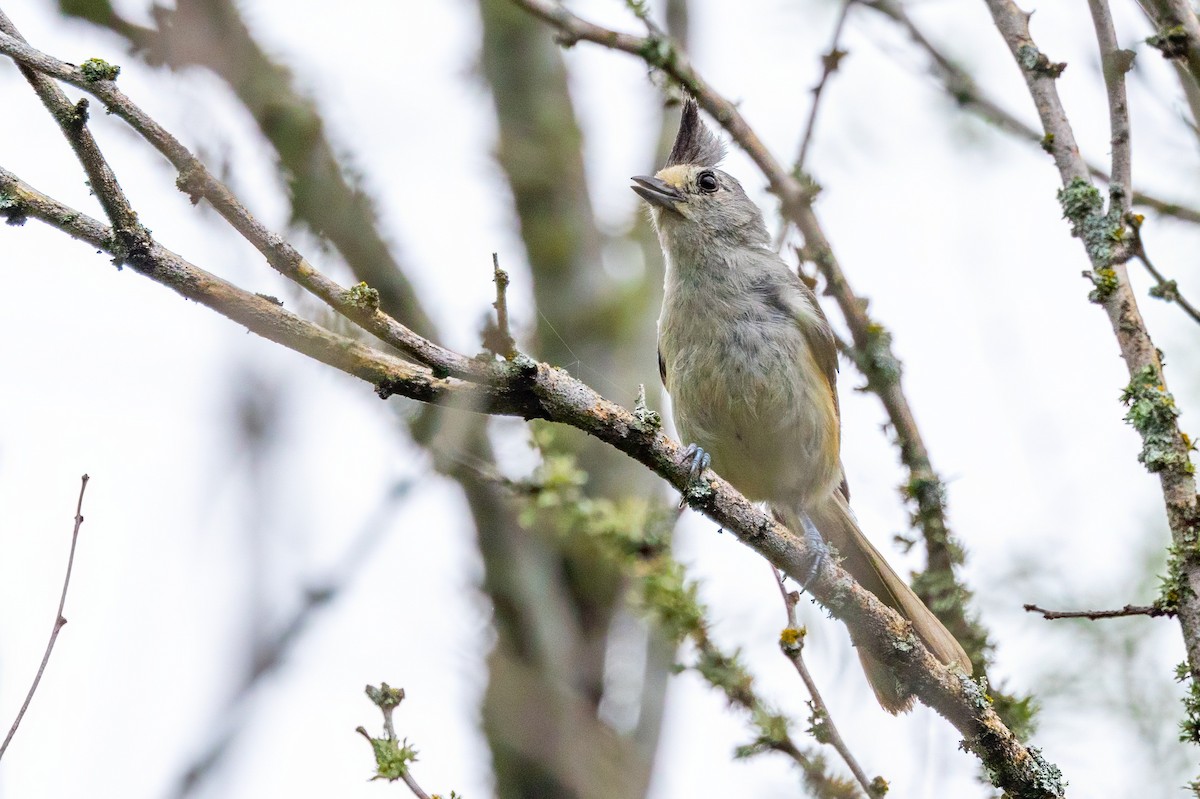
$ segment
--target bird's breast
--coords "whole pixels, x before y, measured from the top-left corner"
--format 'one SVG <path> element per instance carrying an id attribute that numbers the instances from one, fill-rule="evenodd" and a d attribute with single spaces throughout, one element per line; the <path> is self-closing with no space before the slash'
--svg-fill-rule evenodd
<path id="1" fill-rule="evenodd" d="M 677 428 L 684 442 L 700 445 L 712 456 L 712 467 L 749 498 L 803 506 L 816 499 L 822 499 L 840 482 L 839 427 L 833 393 L 796 320 L 748 296 L 724 302 L 709 300 L 698 307 L 669 297 L 660 320 L 660 350 Z"/>

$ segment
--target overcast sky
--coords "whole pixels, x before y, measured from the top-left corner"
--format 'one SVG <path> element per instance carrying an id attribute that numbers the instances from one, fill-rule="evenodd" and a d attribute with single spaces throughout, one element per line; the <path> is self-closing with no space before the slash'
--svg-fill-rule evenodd
<path id="1" fill-rule="evenodd" d="M 58 598 L 80 474 L 92 475 L 64 629 L 39 693 L 0 770 L 0 797 L 163 797 L 226 723 L 245 723 L 201 796 L 404 796 L 402 787 L 370 784 L 371 754 L 353 728 L 379 724 L 360 688 L 384 679 L 408 690 L 396 725 L 422 752 L 414 773 L 428 791 L 490 794 L 488 751 L 476 725 L 490 635 L 470 523 L 457 492 L 406 444 L 395 417 L 367 386 L 262 340 L 35 221 L 0 234 L 0 598 L 0 724 L 9 724 L 39 663 Z M 1044 707 L 1034 744 L 1063 769 L 1075 796 L 1174 795 L 1194 774 L 1195 754 L 1173 740 L 1179 713 L 1170 667 L 1183 658 L 1178 628 L 1166 620 L 1131 620 L 1123 649 L 1022 613 L 1025 601 L 1058 607 L 1117 606 L 1154 599 L 1151 575 L 1169 538 L 1156 482 L 1136 461 L 1139 444 L 1117 399 L 1128 379 L 1103 311 L 1087 302 L 1086 259 L 1056 206 L 1057 174 L 1045 153 L 962 115 L 924 72 L 924 60 L 889 23 L 862 9 L 851 15 L 842 46 L 850 53 L 828 89 L 809 162 L 823 189 L 817 210 L 850 280 L 894 334 L 908 392 L 938 471 L 949 481 L 950 521 L 969 552 L 964 575 L 998 644 L 996 676 L 1008 690 L 1038 690 Z M 517 330 L 533 327 L 523 256 L 506 185 L 490 154 L 496 133 L 490 98 L 474 67 L 480 26 L 472 2 L 377 3 L 266 0 L 242 4 L 254 32 L 319 103 L 336 144 L 377 200 L 382 221 L 452 347 L 473 352 L 490 297 L 490 253 L 511 269 Z M 692 60 L 785 162 L 793 159 L 837 6 L 824 0 L 694 1 Z M 212 75 L 148 70 L 114 37 L 57 16 L 50 1 L 16 0 L 2 6 L 34 46 L 75 64 L 95 55 L 122 65 L 121 88 L 205 158 L 271 228 L 287 230 L 287 200 L 253 123 Z M 809 658 L 837 723 L 869 773 L 885 775 L 898 797 L 987 796 L 953 728 L 925 708 L 894 720 L 871 702 L 844 629 L 805 602 Z M 622 231 L 640 211 L 627 177 L 650 169 L 658 95 L 637 60 L 581 43 L 567 53 L 596 211 L 606 230 Z M 803 720 L 804 689 L 775 646 L 784 613 L 764 563 L 694 514 L 681 525 L 677 554 L 701 583 L 722 646 L 741 648 L 769 698 Z M 121 123 L 95 109 L 92 127 L 143 220 L 163 244 L 238 285 L 308 307 L 242 240 L 174 188 L 174 170 Z M 745 721 L 691 673 L 672 682 L 654 796 L 796 796 L 797 774 L 779 757 L 732 762 L 731 749 L 750 737 Z M 1135 184 L 1199 206 L 1196 138 L 1179 121 L 1178 85 L 1157 53 L 1137 44 L 1149 32 L 1132 3 L 1116 2 L 1119 42 L 1140 52 L 1130 80 Z M 895 488 L 904 480 L 878 404 L 850 364 L 842 364 L 844 459 L 863 528 L 901 565 L 921 567 L 890 544 L 908 525 Z M 67 145 L 11 63 L 0 62 L 0 164 L 63 202 L 100 216 Z M 258 594 L 277 623 L 332 572 L 366 530 L 380 534 L 346 591 L 314 620 L 283 667 L 234 711 L 228 706 L 252 630 L 241 609 Z M 1107 159 L 1107 116 L 1090 20 L 1080 3 L 1043 3 L 1032 27 L 1041 48 L 1070 66 L 1058 83 L 1086 155 Z M 925 0 L 911 12 L 1006 107 L 1035 123 L 1031 102 L 983 3 Z M 1141 304 L 1190 432 L 1200 406 L 1200 329 L 1175 308 L 1146 297 Z M 1159 267 L 1200 298 L 1197 227 L 1150 216 L 1144 234 Z M 239 446 L 238 411 L 261 396 L 279 400 L 270 443 L 257 466 Z M 777 208 L 751 162 L 734 149 L 725 166 L 770 213 Z M 616 0 L 576 3 L 578 13 L 635 32 L 638 26 Z M 626 404 L 635 392 L 573 364 L 574 372 Z M 343 280 L 341 268 L 308 237 L 294 239 L 316 264 Z M 248 586 L 253 556 L 272 562 L 272 585 Z M 148 25 L 147 5 L 131 0 L 115 5 Z M 511 460 L 524 458 L 517 425 L 508 422 Z M 249 528 L 266 531 L 257 557 L 244 545 Z M 1132 707 L 1150 713 L 1135 724 L 1120 714 Z M 1141 298 L 1149 283 L 1132 268 Z"/>

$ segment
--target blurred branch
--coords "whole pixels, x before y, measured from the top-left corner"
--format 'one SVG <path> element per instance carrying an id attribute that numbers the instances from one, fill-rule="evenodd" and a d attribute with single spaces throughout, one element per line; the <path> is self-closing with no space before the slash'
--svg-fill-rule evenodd
<path id="1" fill-rule="evenodd" d="M 1095 620 L 1143 615 L 1151 617 L 1174 616 L 1174 611 L 1165 609 L 1157 605 L 1143 606 L 1125 605 L 1122 609 L 1112 610 L 1082 611 L 1055 611 L 1045 609 L 1033 604 L 1026 604 L 1022 607 L 1028 612 L 1039 613 L 1047 620 L 1082 618 Z"/>
<path id="2" fill-rule="evenodd" d="M 847 799 L 860 796 L 853 783 L 827 773 L 823 757 L 798 747 L 790 732 L 792 720 L 772 708 L 755 688 L 753 678 L 736 653 L 731 654 L 718 647 L 710 635 L 709 609 L 698 599 L 698 585 L 687 577 L 685 567 L 670 555 L 670 532 L 677 515 L 657 501 L 625 496 L 619 500 L 584 495 L 581 487 L 589 482 L 589 474 L 578 468 L 574 455 L 551 452 L 552 434 L 534 435 L 543 457 L 532 478 L 516 482 L 497 474 L 480 472 L 480 478 L 501 485 L 524 500 L 523 517 L 540 519 L 561 538 L 588 546 L 587 552 L 594 562 L 605 563 L 621 573 L 631 585 L 637 608 L 645 615 L 658 622 L 676 647 L 689 640 L 696 650 L 696 659 L 689 667 L 724 694 L 730 704 L 747 712 L 757 732 L 754 741 L 737 749 L 739 758 L 773 750 L 790 758 L 802 771 L 806 785 L 818 799 Z M 593 785 L 591 793 L 611 797 L 611 791 L 596 791 Z"/>
<path id="3" fill-rule="evenodd" d="M 830 78 L 837 70 L 847 53 L 840 49 L 840 41 L 850 9 L 859 0 L 842 0 L 841 7 L 836 21 L 828 50 L 821 58 L 822 72 L 817 84 L 811 91 L 813 97 L 794 168 L 794 174 L 799 175 L 803 174 L 809 148 L 815 128 L 817 115 L 824 90 Z"/>
<path id="4" fill-rule="evenodd" d="M 915 44 L 928 55 L 932 72 L 945 91 L 960 107 L 977 115 L 1002 130 L 1046 149 L 1053 141 L 1009 112 L 982 90 L 968 72 L 938 48 L 912 20 L 902 3 L 897 0 L 858 0 L 862 5 L 878 12 L 899 24 Z M 1160 214 L 1200 224 L 1200 210 L 1162 199 L 1135 189 L 1132 202 L 1151 209 Z M 1110 181 L 1109 172 L 1096 165 L 1086 161 L 1087 169 L 1091 176 L 1106 183 Z"/>
<path id="5" fill-rule="evenodd" d="M 813 735 L 820 743 L 827 743 L 838 752 L 868 797 L 878 799 L 887 793 L 887 783 L 881 776 L 870 781 L 841 737 L 816 684 L 803 659 L 803 646 L 807 631 L 799 625 L 795 609 L 801 595 L 797 592 L 789 592 L 780 573 L 772 567 L 772 572 L 785 604 L 787 624 L 780 637 L 780 647 L 783 653 L 795 667 L 811 696 L 810 706 L 812 710 L 811 729 Z"/>
<path id="6" fill-rule="evenodd" d="M 1082 239 L 1092 269 L 1089 274 L 1095 287 L 1088 297 L 1105 309 L 1131 379 L 1121 399 L 1130 407 L 1125 419 L 1138 431 L 1144 444 L 1139 459 L 1151 473 L 1158 473 L 1173 542 L 1163 594 L 1163 607 L 1178 613 L 1193 681 L 1200 676 L 1200 512 L 1189 440 L 1182 434 L 1177 421 L 1179 411 L 1166 386 L 1161 359 L 1140 314 L 1124 263 L 1133 253 L 1125 223 L 1129 212 L 1128 154 L 1128 122 L 1124 99 L 1123 76 L 1130 63 L 1114 53 L 1115 39 L 1106 8 L 1093 7 L 1101 50 L 1105 55 L 1105 79 L 1109 92 L 1115 171 L 1124 172 L 1109 187 L 1110 202 L 1107 211 L 1100 193 L 1089 181 L 1087 166 L 1080 157 L 1073 132 L 1057 93 L 1056 80 L 1065 65 L 1054 63 L 1037 48 L 1028 31 L 1028 15 L 1009 0 L 986 0 L 993 19 L 1023 75 L 1047 135 L 1063 186 L 1058 195 L 1066 218 L 1072 223 L 1072 234 Z"/>
<path id="7" fill-rule="evenodd" d="M 1127 214 L 1125 220 L 1131 232 L 1131 245 L 1133 252 L 1133 257 L 1137 258 L 1156 281 L 1156 285 L 1150 289 L 1150 296 L 1177 304 L 1193 320 L 1200 323 L 1200 311 L 1182 295 L 1175 280 L 1166 278 L 1151 262 L 1145 249 L 1141 231 L 1143 220 L 1137 214 Z"/>
<path id="8" fill-rule="evenodd" d="M 1186 0 L 1139 0 L 1139 4 L 1150 17 L 1157 29 L 1156 34 L 1147 41 L 1162 52 L 1166 58 L 1179 61 L 1185 66 L 1194 84 L 1200 85 L 1200 22 L 1192 5 Z"/>
<path id="9" fill-rule="evenodd" d="M 84 494 L 90 477 L 85 473 L 81 478 L 81 485 L 76 510 L 66 571 L 55 620 L 48 643 L 32 684 L 4 740 L 0 745 L 0 759 L 2 759 L 20 724 L 30 704 L 43 676 L 60 631 L 67 621 L 63 614 L 70 580 L 79 532 L 84 519 L 81 512 Z"/>
<path id="10" fill-rule="evenodd" d="M 280 158 L 280 171 L 290 186 L 293 216 L 330 241 L 346 261 L 357 280 L 366 281 L 379 292 L 380 307 L 424 336 L 437 335 L 432 323 L 378 227 L 374 204 L 370 196 L 351 177 L 335 155 L 316 104 L 297 90 L 291 71 L 269 58 L 251 34 L 231 0 L 180 0 L 171 8 L 156 4 L 150 9 L 156 28 L 143 27 L 124 20 L 106 0 L 59 0 L 63 13 L 81 17 L 111 30 L 129 40 L 132 50 L 152 66 L 165 65 L 177 71 L 193 65 L 209 69 L 229 84 Z"/>
<path id="11" fill-rule="evenodd" d="M 901 386 L 901 365 L 892 348 L 890 332 L 867 313 L 868 301 L 853 292 L 837 260 L 812 207 L 813 189 L 782 166 L 769 152 L 735 105 L 714 90 L 691 65 L 686 53 L 671 39 L 659 36 L 640 37 L 615 31 L 585 21 L 554 0 L 511 0 L 558 31 L 558 41 L 566 47 L 585 40 L 637 56 L 687 90 L 719 122 L 765 174 L 771 190 L 781 199 L 784 218 L 797 226 L 805 241 L 804 254 L 826 278 L 826 292 L 834 297 L 852 334 L 851 357 L 867 379 L 867 389 L 879 395 L 896 435 L 901 459 L 910 474 L 903 493 L 915 506 L 912 522 L 923 531 L 928 569 L 916 579 L 916 590 L 970 654 L 975 673 L 985 675 L 989 645 L 985 629 L 966 615 L 965 605 L 971 594 L 957 579 L 954 568 L 963 561 L 962 549 L 949 530 L 945 515 L 945 486 L 933 468 L 911 408 Z M 1003 710 L 1021 702 L 1000 695 Z"/>
<path id="12" fill-rule="evenodd" d="M 342 555 L 338 563 L 305 591 L 300 605 L 277 629 L 271 639 L 265 642 L 254 668 L 227 703 L 227 708 L 221 715 L 220 730 L 182 773 L 172 794 L 178 797 L 191 796 L 228 753 L 232 744 L 247 722 L 249 700 L 264 678 L 283 664 L 308 632 L 321 610 L 328 607 L 352 584 L 362 566 L 366 565 L 371 554 L 382 540 L 396 506 L 409 492 L 413 483 L 407 480 L 391 485 L 361 530 Z"/>

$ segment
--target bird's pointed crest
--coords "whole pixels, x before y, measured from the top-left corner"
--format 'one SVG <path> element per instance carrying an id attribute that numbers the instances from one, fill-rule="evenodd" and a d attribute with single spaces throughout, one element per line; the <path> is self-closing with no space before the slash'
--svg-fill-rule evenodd
<path id="1" fill-rule="evenodd" d="M 666 163 L 667 167 L 684 164 L 713 167 L 720 163 L 725 154 L 725 147 L 700 118 L 697 103 L 693 98 L 689 97 L 685 100 L 678 133 Z"/>

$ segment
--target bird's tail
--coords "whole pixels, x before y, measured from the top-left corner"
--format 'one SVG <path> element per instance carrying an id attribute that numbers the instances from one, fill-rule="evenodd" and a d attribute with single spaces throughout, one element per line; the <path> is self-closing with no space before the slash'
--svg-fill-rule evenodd
<path id="1" fill-rule="evenodd" d="M 809 511 L 810 518 L 827 542 L 833 545 L 842 559 L 841 565 L 854 576 L 857 581 L 911 622 L 914 630 L 934 656 L 947 665 L 957 665 L 969 675 L 972 669 L 968 656 L 952 634 L 894 570 L 879 551 L 870 542 L 859 527 L 842 493 L 839 489 L 827 500 Z M 860 646 L 858 651 L 865 673 L 881 705 L 893 715 L 911 709 L 913 697 L 882 662 Z M 772 508 L 792 531 L 802 530 L 794 511 Z"/>

